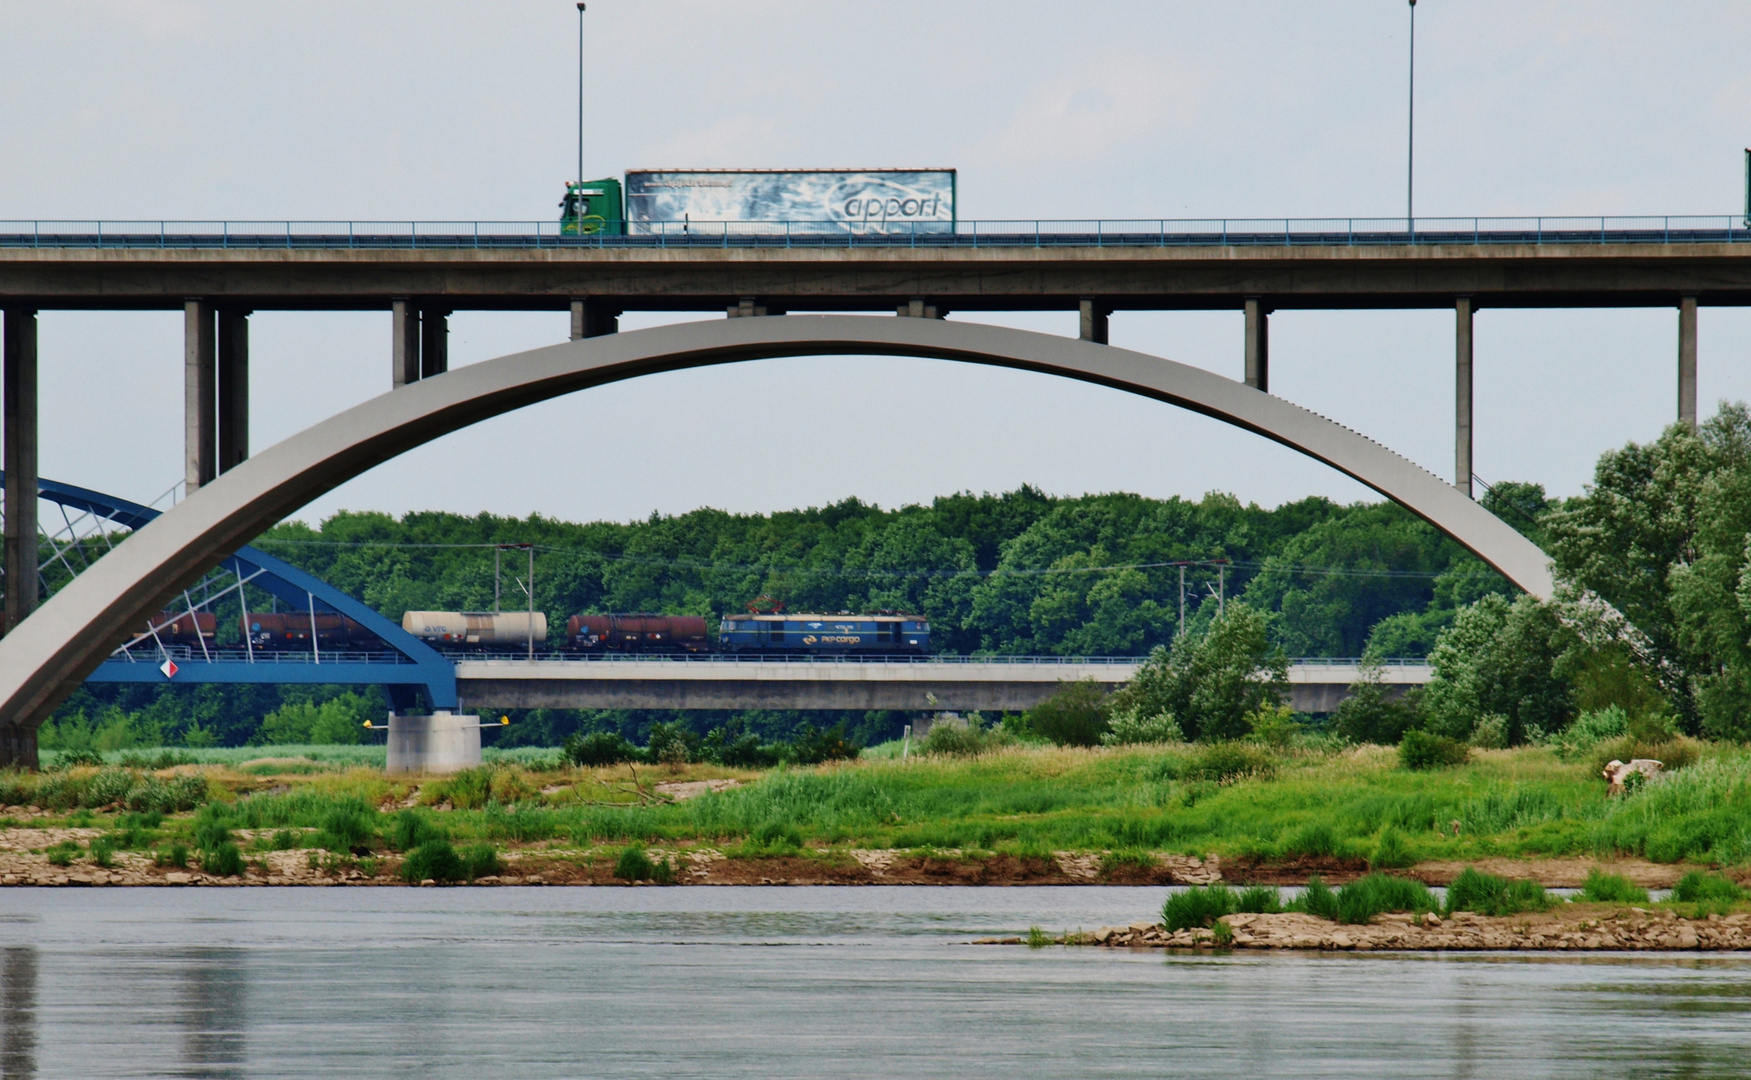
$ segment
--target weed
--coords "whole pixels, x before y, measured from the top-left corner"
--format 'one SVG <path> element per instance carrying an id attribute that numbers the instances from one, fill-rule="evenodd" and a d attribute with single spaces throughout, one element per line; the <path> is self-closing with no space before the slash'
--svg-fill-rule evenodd
<path id="1" fill-rule="evenodd" d="M 1236 897 L 1235 912 L 1247 913 L 1273 914 L 1283 911 L 1279 889 L 1265 885 L 1254 885 L 1242 890 Z"/>
<path id="2" fill-rule="evenodd" d="M 194 837 L 197 846 L 204 850 L 209 851 L 231 841 L 230 822 L 225 808 L 218 804 L 207 804 L 197 814 L 193 822 Z"/>
<path id="3" fill-rule="evenodd" d="M 1288 910 L 1299 911 L 1322 918 L 1336 920 L 1338 916 L 1338 902 L 1337 893 L 1330 889 L 1319 876 L 1315 875 L 1310 878 L 1302 894 L 1287 906 Z"/>
<path id="4" fill-rule="evenodd" d="M 173 842 L 166 848 L 160 848 L 155 852 L 154 859 L 155 864 L 162 867 L 186 867 L 190 856 L 189 850 L 186 845 L 180 842 Z"/>
<path id="5" fill-rule="evenodd" d="M 245 871 L 245 863 L 241 852 L 235 843 L 225 840 L 202 851 L 202 868 L 206 873 L 216 876 L 241 876 Z"/>
<path id="6" fill-rule="evenodd" d="M 651 879 L 656 885 L 672 885 L 675 879 L 673 863 L 668 859 L 659 859 L 654 862 Z"/>
<path id="7" fill-rule="evenodd" d="M 1463 742 L 1415 729 L 1405 733 L 1399 745 L 1399 755 L 1401 763 L 1407 769 L 1418 770 L 1463 765 L 1469 760 L 1470 748 Z"/>
<path id="8" fill-rule="evenodd" d="M 1191 761 L 1181 769 L 1180 778 L 1189 781 L 1206 781 L 1221 785 L 1226 785 L 1247 778 L 1268 779 L 1275 774 L 1275 764 L 1270 754 L 1262 748 L 1232 741 L 1205 744 L 1199 747 Z"/>
<path id="9" fill-rule="evenodd" d="M 1731 904 L 1746 898 L 1746 891 L 1729 879 L 1719 874 L 1710 874 L 1697 870 L 1692 870 L 1683 875 L 1676 884 L 1671 895 L 1672 900 L 1678 902 L 1714 902 Z"/>
<path id="10" fill-rule="evenodd" d="M 449 835 L 431 818 L 430 813 L 419 809 L 412 808 L 401 811 L 393 816 L 384 837 L 392 849 L 408 853 L 434 841 L 447 841 Z"/>
<path id="11" fill-rule="evenodd" d="M 1282 850 L 1283 855 L 1311 857 L 1331 857 L 1339 852 L 1339 841 L 1331 825 L 1324 822 L 1316 822 L 1302 826 L 1285 841 Z"/>
<path id="12" fill-rule="evenodd" d="M 468 875 L 467 866 L 447 839 L 441 837 L 428 840 L 408 852 L 402 863 L 401 875 L 405 881 L 415 884 L 428 880 L 440 883 L 449 883 L 465 879 Z"/>
<path id="13" fill-rule="evenodd" d="M 1194 886 L 1168 897 L 1162 909 L 1162 923 L 1171 933 L 1188 928 L 1209 927 L 1221 917 L 1238 911 L 1238 896 L 1226 885 L 1217 884 L 1209 886 Z"/>
<path id="14" fill-rule="evenodd" d="M 749 837 L 752 845 L 762 849 L 780 852 L 796 851 L 804 847 L 804 838 L 801 832 L 794 826 L 784 822 L 769 820 L 758 826 Z"/>
<path id="15" fill-rule="evenodd" d="M 1377 914 L 1385 912 L 1424 912 L 1434 910 L 1438 905 L 1426 885 L 1418 881 L 1386 874 L 1372 873 L 1342 886 L 1336 894 L 1337 921 L 1348 924 L 1366 924 Z"/>
<path id="16" fill-rule="evenodd" d="M 1487 916 L 1500 916 L 1546 910 L 1560 901 L 1546 893 L 1540 883 L 1523 880 L 1514 881 L 1482 872 L 1468 866 L 1448 885 L 1446 912 L 1468 911 Z"/>
<path id="17" fill-rule="evenodd" d="M 1105 852 L 1101 859 L 1101 872 L 1106 875 L 1125 867 L 1130 867 L 1146 870 L 1153 869 L 1157 864 L 1156 857 L 1149 851 L 1136 848 L 1126 848 L 1118 850 Z"/>
<path id="18" fill-rule="evenodd" d="M 1211 926 L 1214 944 L 1219 947 L 1227 947 L 1232 945 L 1234 937 L 1234 929 L 1227 923 L 1219 920 Z"/>
<path id="19" fill-rule="evenodd" d="M 1623 876 L 1606 873 L 1596 867 L 1590 870 L 1583 886 L 1582 899 L 1592 902 L 1629 903 L 1648 903 L 1649 891 L 1634 884 Z"/>
<path id="20" fill-rule="evenodd" d="M 62 867 L 70 866 L 77 854 L 77 846 L 70 842 L 64 842 L 49 849 L 47 853 L 47 860 L 52 865 Z"/>
<path id="21" fill-rule="evenodd" d="M 92 839 L 87 847 L 90 860 L 96 865 L 105 868 L 110 868 L 114 866 L 114 842 L 110 837 L 100 836 Z"/>
<path id="22" fill-rule="evenodd" d="M 281 829 L 271 835 L 270 850 L 281 851 L 294 849 L 300 847 L 300 837 L 290 829 Z"/>
<path id="23" fill-rule="evenodd" d="M 490 843 L 476 843 L 462 850 L 459 855 L 465 877 L 471 881 L 477 878 L 498 874 L 502 868 L 497 851 Z"/>
<path id="24" fill-rule="evenodd" d="M 613 873 L 615 877 L 631 882 L 650 880 L 654 874 L 655 868 L 643 845 L 634 843 L 625 848 L 617 859 Z"/>
<path id="25" fill-rule="evenodd" d="M 324 814 L 321 824 L 322 831 L 318 839 L 319 846 L 336 851 L 351 851 L 357 848 L 368 848 L 376 833 L 376 822 L 380 815 L 361 801 L 349 800 L 333 807 Z M 296 846 L 295 842 L 286 846 Z"/>
<path id="26" fill-rule="evenodd" d="M 1384 830 L 1369 860 L 1370 868 L 1376 870 L 1407 868 L 1415 864 L 1416 860 L 1409 847 L 1403 834 L 1396 829 L 1390 827 Z"/>
<path id="27" fill-rule="evenodd" d="M 1029 948 L 1037 949 L 1057 944 L 1057 940 L 1043 931 L 1037 926 L 1030 926 L 1027 935 L 1026 942 Z"/>

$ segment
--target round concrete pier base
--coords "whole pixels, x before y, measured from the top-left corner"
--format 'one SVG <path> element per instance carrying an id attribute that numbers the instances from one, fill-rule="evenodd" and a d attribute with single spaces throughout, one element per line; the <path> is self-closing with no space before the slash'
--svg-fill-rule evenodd
<path id="1" fill-rule="evenodd" d="M 393 713 L 388 716 L 387 773 L 449 773 L 481 764 L 481 743 L 479 718 L 473 715 L 456 715 L 444 710 L 427 715 L 401 716 Z"/>

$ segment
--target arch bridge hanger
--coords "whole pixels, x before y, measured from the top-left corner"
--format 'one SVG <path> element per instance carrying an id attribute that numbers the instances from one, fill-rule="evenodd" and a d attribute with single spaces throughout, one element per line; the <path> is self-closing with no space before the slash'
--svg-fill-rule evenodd
<path id="1" fill-rule="evenodd" d="M 175 595 L 167 605 L 156 605 L 125 629 L 124 639 L 87 678 L 88 683 L 301 683 L 385 685 L 396 708 L 414 708 L 422 697 L 431 708 L 456 708 L 455 667 L 440 653 L 358 599 L 303 570 L 249 545 L 217 561 L 218 578 L 208 577 L 209 587 L 198 598 L 185 591 Z M 335 652 L 325 658 L 319 646 L 293 662 L 285 655 L 244 646 L 242 652 L 209 648 L 204 640 L 195 646 L 164 646 L 160 613 L 206 608 L 245 583 L 276 598 L 293 612 L 337 613 L 356 622 L 382 643 L 382 650 L 366 654 Z M 39 480 L 39 499 L 136 532 L 163 513 L 155 508 L 55 480 Z M 84 555 L 76 521 L 66 520 L 64 544 L 57 534 L 49 538 L 52 548 L 38 574 L 57 563 L 75 578 L 95 563 Z M 160 660 L 174 660 L 176 675 L 166 675 Z M 74 566 L 73 553 L 85 566 Z"/>
<path id="2" fill-rule="evenodd" d="M 915 356 L 1019 369 L 1074 378 L 1186 408 L 1264 436 L 1336 468 L 1404 507 L 1473 552 L 1527 592 L 1546 599 L 1554 592 L 1548 557 L 1536 545 L 1447 482 L 1368 438 L 1280 398 L 1197 367 L 1112 346 L 1036 332 L 930 319 L 833 315 L 790 315 L 692 322 L 586 338 L 477 363 L 397 388 L 312 426 L 241 463 L 134 533 L 29 616 L 26 631 L 0 638 L 0 723 L 34 728 L 75 685 L 98 667 L 129 627 L 166 604 L 222 557 L 327 491 L 401 453 L 490 417 L 572 392 L 666 371 L 751 360 L 816 355 Z"/>

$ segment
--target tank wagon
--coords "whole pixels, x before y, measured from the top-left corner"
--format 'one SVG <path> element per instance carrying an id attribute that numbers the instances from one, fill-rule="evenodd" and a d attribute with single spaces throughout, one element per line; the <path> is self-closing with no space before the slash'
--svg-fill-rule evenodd
<path id="1" fill-rule="evenodd" d="M 900 654 L 921 655 L 929 652 L 929 626 L 922 616 L 899 613 L 857 614 L 843 612 L 835 614 L 785 613 L 734 615 L 723 618 L 720 628 L 720 646 L 730 653 L 773 652 L 822 654 Z"/>
<path id="2" fill-rule="evenodd" d="M 199 646 L 204 641 L 209 645 L 213 644 L 217 626 L 216 616 L 209 612 L 179 612 L 163 611 L 150 618 L 150 626 L 157 629 L 135 631 L 132 636 L 135 642 L 153 638 L 164 644 Z"/>
<path id="3" fill-rule="evenodd" d="M 407 611 L 402 618 L 402 629 L 431 644 L 456 648 L 500 648 L 525 647 L 532 641 L 538 644 L 547 640 L 547 616 L 541 612 L 512 612 L 508 613 L 472 612 Z"/>
<path id="4" fill-rule="evenodd" d="M 304 650 L 309 648 L 313 637 L 318 648 L 368 650 L 380 647 L 378 638 L 357 621 L 335 612 L 254 612 L 239 617 L 239 630 L 253 648 L 272 650 Z"/>
<path id="5" fill-rule="evenodd" d="M 712 649 L 707 621 L 701 616 L 670 616 L 647 613 L 627 614 L 579 614 L 568 619 L 566 645 L 569 650 L 588 652 L 611 651 L 655 651 L 706 652 Z"/>

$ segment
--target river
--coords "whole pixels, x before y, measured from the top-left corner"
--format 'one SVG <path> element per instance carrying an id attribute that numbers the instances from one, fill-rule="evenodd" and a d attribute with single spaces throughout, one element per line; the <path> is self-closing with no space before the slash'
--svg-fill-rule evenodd
<path id="1" fill-rule="evenodd" d="M 1112 950 L 969 946 L 977 935 L 1124 924 L 1157 911 L 1166 890 L 1151 888 L 687 888 L 26 889 L 0 891 L 0 1077 L 864 1077 L 1408 1077 L 1571 1077 L 1744 1076 L 1751 1068 L 1751 958 L 1692 955 L 1163 954 Z"/>

